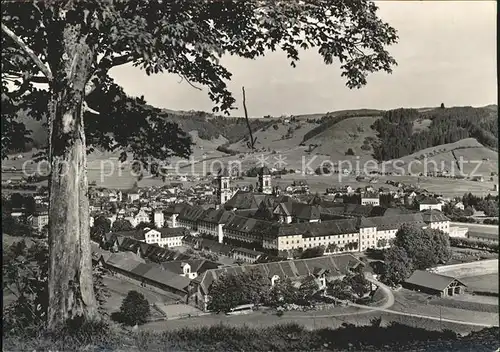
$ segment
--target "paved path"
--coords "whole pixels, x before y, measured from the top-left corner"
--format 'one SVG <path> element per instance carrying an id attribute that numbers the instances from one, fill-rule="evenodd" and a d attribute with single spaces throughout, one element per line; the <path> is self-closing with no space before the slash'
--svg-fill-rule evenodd
<path id="1" fill-rule="evenodd" d="M 348 306 L 364 309 L 364 311 L 356 312 L 352 313 L 336 314 L 321 316 L 313 316 L 316 318 L 325 318 L 339 316 L 351 315 L 369 313 L 375 311 L 377 311 L 400 315 L 426 319 L 439 321 L 459 324 L 471 326 L 484 327 L 498 327 L 498 325 L 485 324 L 481 323 L 476 323 L 445 318 L 425 315 L 421 315 L 412 313 L 396 311 L 395 310 L 387 309 L 394 305 L 395 301 L 392 291 L 389 287 L 382 283 L 372 278 L 370 274 L 366 273 L 366 278 L 371 282 L 375 284 L 384 291 L 385 296 L 387 297 L 387 301 L 380 307 L 376 307 L 363 305 L 348 302 Z M 296 318 L 306 318 L 306 316 L 299 316 Z M 328 296 L 329 297 L 335 299 L 334 297 Z M 308 316 L 309 318 L 312 316 Z"/>

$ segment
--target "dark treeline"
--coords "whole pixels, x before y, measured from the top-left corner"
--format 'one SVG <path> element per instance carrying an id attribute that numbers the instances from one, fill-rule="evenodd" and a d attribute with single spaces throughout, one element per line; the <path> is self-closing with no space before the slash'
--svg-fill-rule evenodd
<path id="1" fill-rule="evenodd" d="M 438 109 L 423 113 L 421 113 L 414 109 L 400 109 L 388 111 L 384 114 L 382 119 L 377 120 L 372 126 L 378 133 L 379 141 L 373 144 L 374 156 L 379 161 L 399 158 L 427 148 L 455 142 L 465 138 L 475 138 L 485 146 L 497 149 L 498 143 L 497 114 L 487 108 L 456 107 L 458 108 Z M 428 129 L 414 133 L 413 127 L 414 122 L 423 119 L 428 119 L 432 121 Z"/>

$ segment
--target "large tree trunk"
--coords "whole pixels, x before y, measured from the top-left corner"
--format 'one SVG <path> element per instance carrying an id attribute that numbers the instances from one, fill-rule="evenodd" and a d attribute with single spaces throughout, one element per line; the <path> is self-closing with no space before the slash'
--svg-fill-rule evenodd
<path id="1" fill-rule="evenodd" d="M 80 32 L 80 27 L 73 25 L 67 25 L 62 34 L 62 40 L 58 43 L 62 48 L 62 59 L 54 73 L 54 83 L 51 88 L 52 94 L 52 103 L 55 107 L 51 123 L 50 157 L 51 163 L 49 224 L 49 296 L 48 319 L 49 328 L 54 328 L 70 319 L 80 316 L 91 318 L 96 315 L 97 309 L 92 280 L 92 269 L 90 239 L 88 189 L 86 171 L 86 145 L 84 132 L 83 107 L 85 88 L 88 78 L 93 55 Z"/>

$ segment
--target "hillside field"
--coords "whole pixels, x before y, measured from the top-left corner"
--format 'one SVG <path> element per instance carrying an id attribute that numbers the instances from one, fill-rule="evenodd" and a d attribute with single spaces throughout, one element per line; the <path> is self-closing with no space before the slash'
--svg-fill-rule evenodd
<path id="1" fill-rule="evenodd" d="M 385 163 L 387 171 L 393 171 L 396 166 L 401 166 L 407 173 L 411 166 L 412 173 L 417 175 L 425 172 L 427 166 L 427 171 L 447 171 L 452 174 L 458 174 L 461 172 L 466 176 L 474 176 L 481 175 L 485 177 L 490 177 L 492 172 L 498 172 L 498 153 L 489 148 L 488 149 L 472 138 L 467 138 L 454 143 L 445 144 L 435 147 L 423 149 L 413 154 L 397 159 L 392 160 Z M 463 160 L 462 164 L 459 163 Z"/>

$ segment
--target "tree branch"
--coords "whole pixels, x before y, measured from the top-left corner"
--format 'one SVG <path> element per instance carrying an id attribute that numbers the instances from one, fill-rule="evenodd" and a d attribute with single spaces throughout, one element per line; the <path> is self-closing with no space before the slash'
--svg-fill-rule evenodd
<path id="1" fill-rule="evenodd" d="M 184 80 L 193 88 L 201 91 L 202 90 L 201 88 L 196 86 L 185 77 L 185 75 L 183 75 L 179 73 L 180 74 L 178 74 L 181 79 L 181 81 L 177 82 L 180 84 Z"/>
<path id="2" fill-rule="evenodd" d="M 41 71 L 47 78 L 50 82 L 53 78 L 52 73 L 49 67 L 47 67 L 35 53 L 32 49 L 27 46 L 22 39 L 18 37 L 15 33 L 2 23 L 1 26 L 2 30 L 29 56 Z"/>
<path id="3" fill-rule="evenodd" d="M 96 87 L 95 80 L 98 79 L 102 79 L 107 73 L 111 68 L 122 65 L 128 63 L 132 61 L 132 57 L 128 54 L 123 55 L 115 57 L 111 57 L 112 53 L 107 53 L 101 60 L 97 65 L 96 69 L 93 74 L 89 80 L 85 89 L 85 95 L 88 95 L 94 91 Z"/>
<path id="4" fill-rule="evenodd" d="M 255 148 L 255 140 L 253 137 L 251 126 L 249 121 L 247 109 L 246 104 L 246 98 L 245 89 L 246 88 L 242 87 L 243 99 L 243 106 L 244 108 L 245 118 L 249 132 L 250 136 L 250 141 L 248 144 L 248 145 L 253 151 Z"/>
<path id="5" fill-rule="evenodd" d="M 89 107 L 87 102 L 85 100 L 83 103 L 83 108 L 84 112 L 89 112 L 96 115 L 100 115 L 100 112 L 97 111 Z"/>

